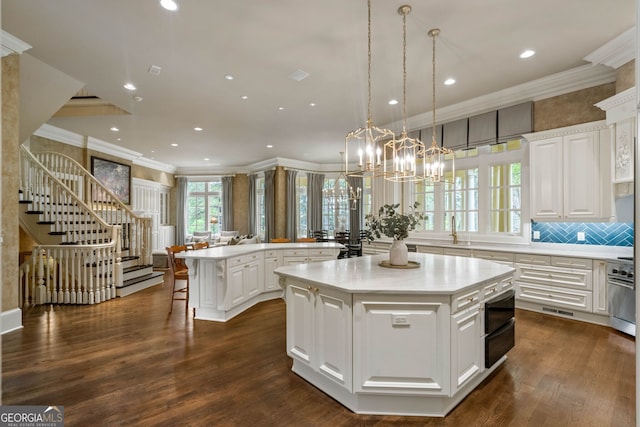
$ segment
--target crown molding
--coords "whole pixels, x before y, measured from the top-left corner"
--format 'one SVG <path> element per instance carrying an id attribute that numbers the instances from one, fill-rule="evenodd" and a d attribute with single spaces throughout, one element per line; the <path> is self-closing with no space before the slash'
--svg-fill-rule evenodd
<path id="1" fill-rule="evenodd" d="M 88 137 L 44 123 L 39 129 L 34 132 L 34 135 L 40 137 L 59 142 L 79 148 L 86 148 L 91 150 L 129 160 L 133 164 L 168 173 L 173 173 L 177 170 L 175 166 L 142 157 L 142 153 L 127 149 L 92 137 Z"/>
<path id="2" fill-rule="evenodd" d="M 601 64 L 616 69 L 634 59 L 636 55 L 635 49 L 636 39 L 636 27 L 634 26 L 586 56 L 583 59 L 594 64 Z"/>
<path id="3" fill-rule="evenodd" d="M 601 120 L 583 124 L 579 124 L 570 126 L 531 133 L 522 135 L 528 142 L 570 135 L 580 133 L 605 129 L 607 129 L 607 124 L 605 120 Z"/>
<path id="4" fill-rule="evenodd" d="M 455 120 L 473 116 L 528 101 L 537 101 L 603 84 L 614 82 L 616 78 L 615 71 L 603 65 L 593 65 L 587 64 L 575 68 L 475 98 L 456 104 L 437 109 L 437 124 L 447 123 Z M 432 125 L 432 111 L 407 118 L 407 126 L 409 130 L 423 129 Z M 402 120 L 383 126 L 392 129 L 402 129 Z"/>
<path id="5" fill-rule="evenodd" d="M 636 88 L 632 87 L 600 102 L 594 105 L 598 107 L 606 112 L 606 118 L 607 124 L 611 124 L 636 116 Z"/>
<path id="6" fill-rule="evenodd" d="M 32 46 L 23 41 L 9 33 L 3 30 L 0 38 L 1 44 L 1 58 L 14 53 L 22 54 L 23 52 L 32 48 Z"/>
<path id="7" fill-rule="evenodd" d="M 152 169 L 172 174 L 175 173 L 177 168 L 175 166 L 166 164 L 164 163 L 142 157 L 138 157 L 131 162 L 135 165 Z"/>
<path id="8" fill-rule="evenodd" d="M 85 137 L 82 135 L 59 128 L 45 123 L 39 129 L 34 132 L 34 135 L 40 137 L 74 146 L 80 148 L 85 148 L 86 144 Z"/>

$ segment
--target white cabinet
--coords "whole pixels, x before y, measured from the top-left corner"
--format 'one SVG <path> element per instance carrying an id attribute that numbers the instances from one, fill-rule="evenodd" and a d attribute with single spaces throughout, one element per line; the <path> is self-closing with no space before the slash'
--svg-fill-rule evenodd
<path id="1" fill-rule="evenodd" d="M 449 324 L 450 319 L 449 296 L 418 296 L 370 295 L 354 294 L 354 337 L 353 341 L 354 393 L 369 394 L 436 396 L 449 396 L 450 371 Z M 476 341 L 481 340 L 478 334 Z"/>
<path id="2" fill-rule="evenodd" d="M 575 310 L 589 312 L 593 312 L 592 297 L 592 279 L 591 260 L 577 258 L 559 257 L 549 257 L 550 265 L 540 265 L 516 264 L 516 281 L 517 289 L 516 298 L 520 300 L 540 304 L 543 311 L 554 312 L 562 314 L 571 314 L 571 310 Z M 571 268 L 562 267 L 563 265 Z"/>
<path id="3" fill-rule="evenodd" d="M 299 249 L 285 249 L 283 255 L 283 265 L 290 265 L 324 261 L 337 259 L 339 249 L 329 248 L 325 248 L 305 249 L 301 248 Z"/>
<path id="4" fill-rule="evenodd" d="M 484 250 L 473 250 L 473 257 L 476 258 L 484 259 L 496 262 L 510 266 L 512 266 L 514 261 L 514 253 L 510 252 L 490 251 Z"/>
<path id="5" fill-rule="evenodd" d="M 610 132 L 604 121 L 524 135 L 530 143 L 531 218 L 547 220 L 598 218 L 608 218 L 611 214 L 610 191 L 611 187 L 610 164 Z"/>
<path id="6" fill-rule="evenodd" d="M 228 288 L 225 297 L 225 308 L 229 309 L 261 293 L 262 291 L 263 282 L 261 274 L 262 260 L 262 253 L 255 253 L 227 259 L 227 284 Z"/>
<path id="7" fill-rule="evenodd" d="M 282 265 L 282 256 L 281 251 L 273 250 L 268 250 L 264 252 L 264 292 L 275 291 L 281 289 L 278 283 L 277 276 L 274 272 L 276 268 Z"/>
<path id="8" fill-rule="evenodd" d="M 451 395 L 453 395 L 469 381 L 484 369 L 484 355 L 481 337 L 483 333 L 481 314 L 485 313 L 480 309 L 481 306 L 477 301 L 476 304 L 467 309 L 453 315 L 451 323 L 451 340 L 452 372 L 451 385 L 452 383 Z"/>
<path id="9" fill-rule="evenodd" d="M 608 305 L 607 282 L 607 268 L 606 261 L 602 260 L 593 260 L 593 312 L 597 314 L 608 315 Z"/>
<path id="10" fill-rule="evenodd" d="M 287 308 L 286 312 L 287 320 L 287 354 L 310 368 L 315 372 L 350 391 L 352 390 L 352 309 L 351 294 L 335 290 L 301 284 L 297 285 L 293 284 L 287 287 L 286 294 Z"/>

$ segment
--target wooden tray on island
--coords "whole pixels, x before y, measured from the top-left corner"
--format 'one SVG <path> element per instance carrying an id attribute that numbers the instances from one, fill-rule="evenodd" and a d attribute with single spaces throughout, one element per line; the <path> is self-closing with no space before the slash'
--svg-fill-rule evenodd
<path id="1" fill-rule="evenodd" d="M 408 261 L 408 265 L 394 265 L 390 264 L 389 260 L 383 260 L 378 263 L 379 266 L 387 268 L 406 269 L 411 269 L 420 267 L 420 263 L 415 261 Z"/>

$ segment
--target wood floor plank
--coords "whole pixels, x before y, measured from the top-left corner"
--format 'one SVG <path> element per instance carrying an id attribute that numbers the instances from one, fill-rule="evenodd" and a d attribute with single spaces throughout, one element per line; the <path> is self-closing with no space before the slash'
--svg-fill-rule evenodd
<path id="1" fill-rule="evenodd" d="M 66 426 L 377 426 L 635 426 L 635 343 L 633 338 L 608 328 L 520 310 L 516 314 L 516 347 L 509 353 L 507 361 L 445 418 L 356 415 L 290 371 L 292 361 L 286 356 L 285 305 L 281 299 L 262 303 L 224 324 L 193 320 L 182 303 L 176 303 L 172 315 L 168 316 L 169 287 L 157 286 L 129 296 L 93 306 L 46 306 L 27 309 L 24 313 L 24 329 L 3 335 L 3 405 L 64 405 Z"/>

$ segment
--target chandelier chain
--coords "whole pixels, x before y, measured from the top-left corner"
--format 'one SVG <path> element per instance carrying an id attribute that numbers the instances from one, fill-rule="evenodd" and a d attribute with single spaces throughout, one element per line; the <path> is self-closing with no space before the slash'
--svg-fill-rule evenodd
<path id="1" fill-rule="evenodd" d="M 436 61 L 436 38 L 438 31 L 432 29 L 429 33 L 432 37 L 432 146 L 436 146 Z"/>
<path id="2" fill-rule="evenodd" d="M 367 127 L 369 127 L 372 122 L 371 117 L 371 89 L 372 85 L 371 80 L 371 62 L 372 55 L 371 42 L 372 38 L 371 21 L 371 0 L 368 0 L 368 88 L 367 119 Z"/>

